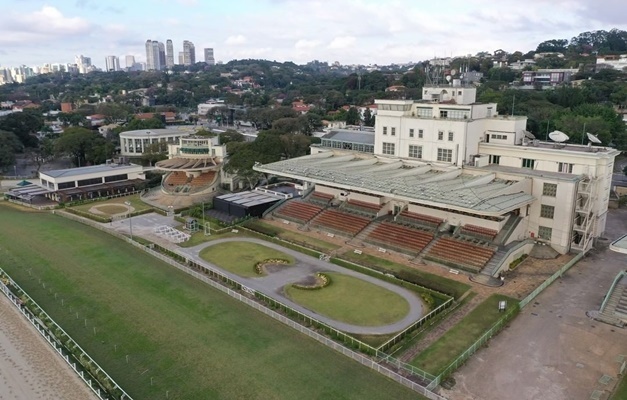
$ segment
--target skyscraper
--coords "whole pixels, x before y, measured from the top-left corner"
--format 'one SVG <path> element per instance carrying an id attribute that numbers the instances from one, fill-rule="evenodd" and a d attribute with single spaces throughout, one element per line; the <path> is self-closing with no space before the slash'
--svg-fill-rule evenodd
<path id="1" fill-rule="evenodd" d="M 185 40 L 183 43 L 183 51 L 184 55 L 183 64 L 186 65 L 192 65 L 196 63 L 195 52 L 195 47 L 193 43 L 191 41 Z"/>
<path id="2" fill-rule="evenodd" d="M 205 48 L 204 51 L 204 60 L 207 65 L 215 65 L 215 61 L 213 48 Z"/>
<path id="3" fill-rule="evenodd" d="M 134 70 L 135 64 L 135 57 L 132 55 L 126 55 L 125 60 L 125 66 L 127 70 Z"/>
<path id="4" fill-rule="evenodd" d="M 166 40 L 166 67 L 171 69 L 174 65 L 174 58 L 173 43 L 171 39 Z"/>
<path id="5" fill-rule="evenodd" d="M 161 60 L 162 58 L 160 53 L 160 48 L 163 44 L 160 45 L 158 41 L 147 40 L 145 45 L 146 49 L 146 70 L 161 70 L 163 65 L 165 65 L 165 53 L 163 56 L 164 62 L 162 65 Z"/>
<path id="6" fill-rule="evenodd" d="M 119 58 L 116 56 L 111 55 L 113 56 L 107 56 L 105 60 L 105 71 L 119 71 L 120 69 Z"/>
<path id="7" fill-rule="evenodd" d="M 158 42 L 159 59 L 160 67 L 159 69 L 165 69 L 166 67 L 166 57 L 165 46 L 162 42 Z"/>

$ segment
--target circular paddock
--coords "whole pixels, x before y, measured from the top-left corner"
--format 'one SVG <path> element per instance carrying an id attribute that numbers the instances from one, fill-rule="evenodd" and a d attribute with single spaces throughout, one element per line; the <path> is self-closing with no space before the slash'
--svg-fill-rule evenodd
<path id="1" fill-rule="evenodd" d="M 115 216 L 128 214 L 136 210 L 135 208 L 121 203 L 109 203 L 105 204 L 100 204 L 92 206 L 89 210 L 90 213 L 98 215 L 109 216 Z"/>

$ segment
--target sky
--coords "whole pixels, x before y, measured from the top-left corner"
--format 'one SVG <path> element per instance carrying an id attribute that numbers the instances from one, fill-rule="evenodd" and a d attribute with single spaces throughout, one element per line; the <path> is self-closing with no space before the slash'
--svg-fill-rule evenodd
<path id="1" fill-rule="evenodd" d="M 176 62 L 184 39 L 195 43 L 197 61 L 203 61 L 203 48 L 214 47 L 215 59 L 224 62 L 234 59 L 253 58 L 304 63 L 313 60 L 351 64 L 380 64 L 415 62 L 437 57 L 459 56 L 500 49 L 510 52 L 534 50 L 539 42 L 551 39 L 569 39 L 585 31 L 617 28 L 627 31 L 627 0 L 382 0 L 80 0 L 0 0 L 0 66 L 39 65 L 46 63 L 73 63 L 75 55 L 81 54 L 92 58 L 92 63 L 102 68 L 108 55 L 118 55 L 123 68 L 125 55 L 134 55 L 138 62 L 145 62 L 145 41 L 149 39 L 164 42 L 173 39 Z"/>

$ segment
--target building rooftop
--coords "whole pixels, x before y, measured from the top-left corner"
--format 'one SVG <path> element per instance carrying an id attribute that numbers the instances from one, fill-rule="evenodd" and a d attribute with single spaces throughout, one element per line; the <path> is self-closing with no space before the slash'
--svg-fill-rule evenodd
<path id="1" fill-rule="evenodd" d="M 176 135 L 181 136 L 190 135 L 194 132 L 180 129 L 144 129 L 138 130 L 128 131 L 120 133 L 121 136 L 126 137 L 141 137 L 143 138 L 147 136 L 159 137 L 168 136 L 172 136 Z"/>
<path id="2" fill-rule="evenodd" d="M 322 137 L 322 139 L 334 140 L 338 141 L 347 142 L 357 143 L 368 144 L 374 145 L 375 141 L 375 136 L 373 132 L 362 131 L 348 130 L 339 129 L 337 130 L 333 130 Z"/>
<path id="3" fill-rule="evenodd" d="M 610 249 L 613 251 L 621 253 L 627 254 L 627 234 L 621 237 L 610 244 Z"/>
<path id="4" fill-rule="evenodd" d="M 215 198 L 234 203 L 240 205 L 247 207 L 251 207 L 257 205 L 276 202 L 285 198 L 274 194 L 261 191 L 253 191 L 249 191 L 237 193 L 221 195 Z"/>
<path id="5" fill-rule="evenodd" d="M 135 170 L 138 168 L 143 168 L 139 165 L 133 164 L 103 164 L 99 165 L 89 166 L 74 168 L 56 170 L 40 171 L 40 175 L 56 178 L 78 176 L 89 174 L 113 172 L 114 171 L 121 174 L 126 170 Z"/>
<path id="6" fill-rule="evenodd" d="M 530 140 L 527 145 L 518 145 L 514 148 L 523 149 L 527 148 L 532 149 L 540 149 L 549 151 L 564 152 L 569 152 L 581 155 L 585 153 L 592 155 L 597 154 L 607 155 L 605 154 L 615 155 L 620 152 L 614 148 L 603 146 L 594 146 L 582 145 L 567 143 L 560 143 L 535 140 Z M 513 147 L 508 144 L 486 143 L 481 143 L 482 148 L 484 146 L 488 147 L 492 146 L 505 147 Z"/>
<path id="7" fill-rule="evenodd" d="M 263 165 L 257 164 L 253 169 L 267 173 L 274 173 L 296 179 L 352 190 L 393 197 L 414 203 L 447 208 L 484 215 L 497 216 L 530 203 L 535 199 L 515 186 L 516 180 L 505 180 L 496 178 L 496 173 L 488 171 L 475 171 L 470 174 L 457 167 L 440 167 L 429 164 L 402 159 L 329 152 L 312 155 Z"/>
<path id="8" fill-rule="evenodd" d="M 478 170 L 482 170 L 498 172 L 511 174 L 523 176 L 546 177 L 553 179 L 557 179 L 569 181 L 575 181 L 580 179 L 580 175 L 557 172 L 539 170 L 535 170 L 527 168 L 520 168 L 504 166 L 493 164 L 491 164 L 484 167 L 477 168 Z M 469 169 L 474 169 L 474 167 L 466 167 Z"/>

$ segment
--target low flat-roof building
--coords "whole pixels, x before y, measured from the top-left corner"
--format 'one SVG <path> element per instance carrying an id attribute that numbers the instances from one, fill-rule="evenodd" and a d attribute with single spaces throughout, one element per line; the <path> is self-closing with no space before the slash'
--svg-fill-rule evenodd
<path id="1" fill-rule="evenodd" d="M 120 133 L 120 139 L 121 155 L 129 157 L 141 157 L 151 144 L 161 143 L 174 144 L 179 143 L 181 138 L 191 135 L 194 131 L 190 129 L 144 129 L 140 130 L 127 131 Z"/>

